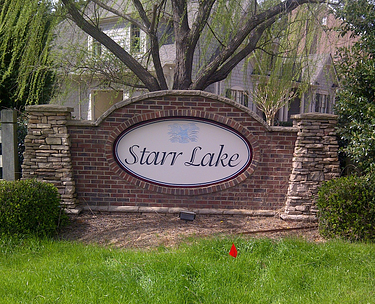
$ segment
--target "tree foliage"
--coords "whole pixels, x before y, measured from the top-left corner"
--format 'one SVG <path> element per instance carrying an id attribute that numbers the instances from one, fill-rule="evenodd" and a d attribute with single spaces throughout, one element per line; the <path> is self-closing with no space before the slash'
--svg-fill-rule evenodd
<path id="1" fill-rule="evenodd" d="M 342 30 L 344 34 L 349 32 L 357 39 L 352 47 L 340 49 L 339 57 L 340 63 L 338 67 L 338 71 L 341 77 L 341 88 L 336 106 L 336 111 L 339 116 L 339 132 L 344 147 L 343 151 L 350 157 L 359 168 L 366 171 L 375 169 L 375 2 L 372 0 L 359 0 L 355 1 L 347 1 L 338 12 L 338 16 L 343 19 L 344 25 Z"/>
<path id="2" fill-rule="evenodd" d="M 41 1 L 35 0 L 26 1 L 20 0 L 0 0 L 0 97 L 1 107 L 10 107 L 21 108 L 26 104 L 43 103 L 47 101 L 52 87 L 53 79 L 53 74 L 50 69 L 51 63 L 49 55 L 49 47 L 52 37 L 53 20 L 50 9 L 50 4 L 46 0 Z"/>
<path id="3" fill-rule="evenodd" d="M 161 47 L 168 38 L 171 32 L 165 29 L 172 28 L 175 47 L 175 67 L 173 83 L 173 89 L 192 89 L 203 90 L 212 84 L 227 78 L 235 67 L 257 48 L 259 42 L 265 31 L 283 16 L 290 13 L 300 6 L 309 3 L 323 3 L 327 0 L 288 0 L 282 1 L 274 0 L 258 1 L 254 0 L 244 1 L 211 0 L 203 1 L 171 0 L 144 1 L 136 0 L 129 1 L 123 0 L 102 1 L 98 0 L 84 1 L 61 0 L 62 6 L 66 11 L 73 22 L 86 33 L 107 48 L 126 69 L 121 69 L 124 83 L 152 91 L 168 89 L 166 78 L 162 66 L 160 51 Z M 116 41 L 110 38 L 101 28 L 100 19 L 106 12 L 113 14 L 122 20 L 138 26 L 147 35 L 148 49 L 144 56 L 138 57 L 119 45 Z M 194 54 L 200 53 L 199 62 L 195 62 Z M 130 76 L 134 76 L 136 80 L 132 80 Z"/>

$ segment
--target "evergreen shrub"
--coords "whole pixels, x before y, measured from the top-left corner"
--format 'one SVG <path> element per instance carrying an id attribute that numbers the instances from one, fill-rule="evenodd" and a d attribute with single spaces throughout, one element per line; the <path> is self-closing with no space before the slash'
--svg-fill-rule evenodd
<path id="1" fill-rule="evenodd" d="M 57 189 L 54 185 L 34 180 L 22 180 L 18 181 L 0 181 L 0 235 L 3 234 L 33 235 L 43 237 L 50 237 L 56 234 L 60 226 L 67 222 L 67 216 L 60 207 L 60 196 Z"/>
<path id="2" fill-rule="evenodd" d="M 342 177 L 325 182 L 320 188 L 318 194 L 317 205 L 319 209 L 319 230 L 321 235 L 325 237 L 332 238 L 336 237 L 353 241 L 375 241 L 375 231 L 374 227 L 375 221 L 375 179 L 373 175 L 361 176 L 363 177 L 353 176 Z"/>

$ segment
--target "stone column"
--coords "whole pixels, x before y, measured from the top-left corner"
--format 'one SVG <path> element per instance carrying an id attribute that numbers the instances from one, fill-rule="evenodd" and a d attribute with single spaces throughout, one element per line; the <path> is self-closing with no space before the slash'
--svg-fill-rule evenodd
<path id="1" fill-rule="evenodd" d="M 337 116 L 331 114 L 309 113 L 291 116 L 294 120 L 294 127 L 298 127 L 297 139 L 295 145 L 292 167 L 292 172 L 289 179 L 289 185 L 287 194 L 285 212 L 280 216 L 285 219 L 306 220 L 316 219 L 317 209 L 315 203 L 315 199 L 318 189 L 322 182 L 340 176 L 340 169 L 338 157 L 338 145 L 335 128 L 337 121 Z"/>
<path id="2" fill-rule="evenodd" d="M 72 108 L 55 105 L 39 105 L 25 107 L 28 114 L 28 131 L 25 140 L 25 146 L 24 159 L 22 167 L 23 171 L 23 179 L 34 179 L 54 184 L 58 189 L 61 196 L 63 206 L 68 209 L 72 209 L 76 207 L 75 181 L 74 180 L 71 160 L 69 135 L 66 124 L 71 118 Z"/>

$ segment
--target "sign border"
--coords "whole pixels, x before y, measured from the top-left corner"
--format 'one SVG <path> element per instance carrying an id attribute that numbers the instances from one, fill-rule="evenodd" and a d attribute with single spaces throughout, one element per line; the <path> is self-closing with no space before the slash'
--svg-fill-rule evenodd
<path id="1" fill-rule="evenodd" d="M 253 148 L 248 139 L 237 130 L 223 123 L 214 120 L 201 117 L 191 116 L 182 116 L 168 116 L 155 118 L 141 121 L 130 126 L 121 132 L 116 138 L 113 143 L 113 157 L 118 166 L 126 173 L 139 180 L 154 185 L 168 188 L 189 189 L 196 189 L 210 187 L 233 180 L 246 171 L 252 163 L 253 159 Z M 129 133 L 135 129 L 161 121 L 168 121 L 168 120 L 172 121 L 181 120 L 189 120 L 202 122 L 216 126 L 232 133 L 244 142 L 248 150 L 248 154 L 249 156 L 245 163 L 241 168 L 241 169 L 230 175 L 217 180 L 202 183 L 185 185 L 186 184 L 170 183 L 166 183 L 142 176 L 125 167 L 121 162 L 117 156 L 117 151 L 116 147 L 119 141 Z"/>

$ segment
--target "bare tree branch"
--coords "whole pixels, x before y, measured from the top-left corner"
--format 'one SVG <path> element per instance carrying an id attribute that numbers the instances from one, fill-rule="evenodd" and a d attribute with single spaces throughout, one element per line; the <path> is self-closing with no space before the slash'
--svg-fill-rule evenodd
<path id="1" fill-rule="evenodd" d="M 132 18 L 130 15 L 124 14 L 117 10 L 112 7 L 109 6 L 101 1 L 97 0 L 90 0 L 93 2 L 97 4 L 97 5 L 110 12 L 137 26 L 143 31 L 147 33 L 148 33 L 148 27 L 143 24 L 136 19 Z"/>
<path id="2" fill-rule="evenodd" d="M 160 90 L 160 86 L 154 76 L 149 72 L 127 52 L 118 44 L 99 29 L 91 24 L 86 20 L 83 17 L 79 12 L 73 1 L 69 0 L 62 0 L 70 15 L 78 27 L 104 45 L 117 57 L 144 83 L 148 90 L 153 91 Z"/>
<path id="3" fill-rule="evenodd" d="M 238 23 L 243 24 L 235 36 L 230 40 L 225 48 L 203 69 L 195 82 L 189 88 L 202 89 L 206 88 L 208 83 L 210 84 L 216 81 L 210 77 L 217 72 L 221 65 L 231 57 L 241 45 L 246 38 L 252 31 L 263 23 L 268 23 L 269 20 L 274 20 L 269 24 L 272 24 L 280 14 L 285 14 L 290 12 L 299 6 L 306 3 L 325 3 L 325 0 L 287 0 L 271 8 L 256 15 L 252 15 L 248 12 L 249 19 L 245 22 L 243 20 Z M 261 26 L 253 37 L 258 37 L 258 41 L 267 26 Z M 256 45 L 250 42 L 246 48 L 249 54 L 255 49 Z M 222 78 L 217 74 L 215 74 L 216 79 Z M 242 56 L 246 53 L 243 49 L 241 52 Z M 207 84 L 203 83 L 207 80 Z"/>
<path id="4" fill-rule="evenodd" d="M 203 30 L 207 23 L 207 21 L 210 16 L 212 8 L 216 1 L 217 0 L 207 0 L 205 1 L 200 1 L 200 2 L 197 15 L 188 37 L 189 45 L 190 48 L 194 48 L 195 49 L 197 42 Z"/>
<path id="5" fill-rule="evenodd" d="M 236 66 L 253 51 L 255 50 L 257 44 L 263 33 L 265 29 L 272 25 L 278 18 L 274 16 L 256 28 L 254 32 L 250 34 L 249 38 L 249 43 L 245 47 L 219 68 L 210 76 L 206 75 L 203 73 L 202 77 L 198 75 L 196 80 L 194 83 L 195 86 L 194 89 L 198 89 L 203 86 L 207 86 L 218 81 L 225 79 L 233 69 Z"/>
<path id="6" fill-rule="evenodd" d="M 152 21 L 150 22 L 144 9 L 140 1 L 138 0 L 132 0 L 141 18 L 148 29 L 147 32 L 149 34 L 151 47 L 150 45 L 152 59 L 159 84 L 162 90 L 166 90 L 168 89 L 166 81 L 161 63 L 159 51 L 160 46 L 158 40 L 155 30 L 155 21 L 158 9 L 156 3 L 153 7 Z"/>

